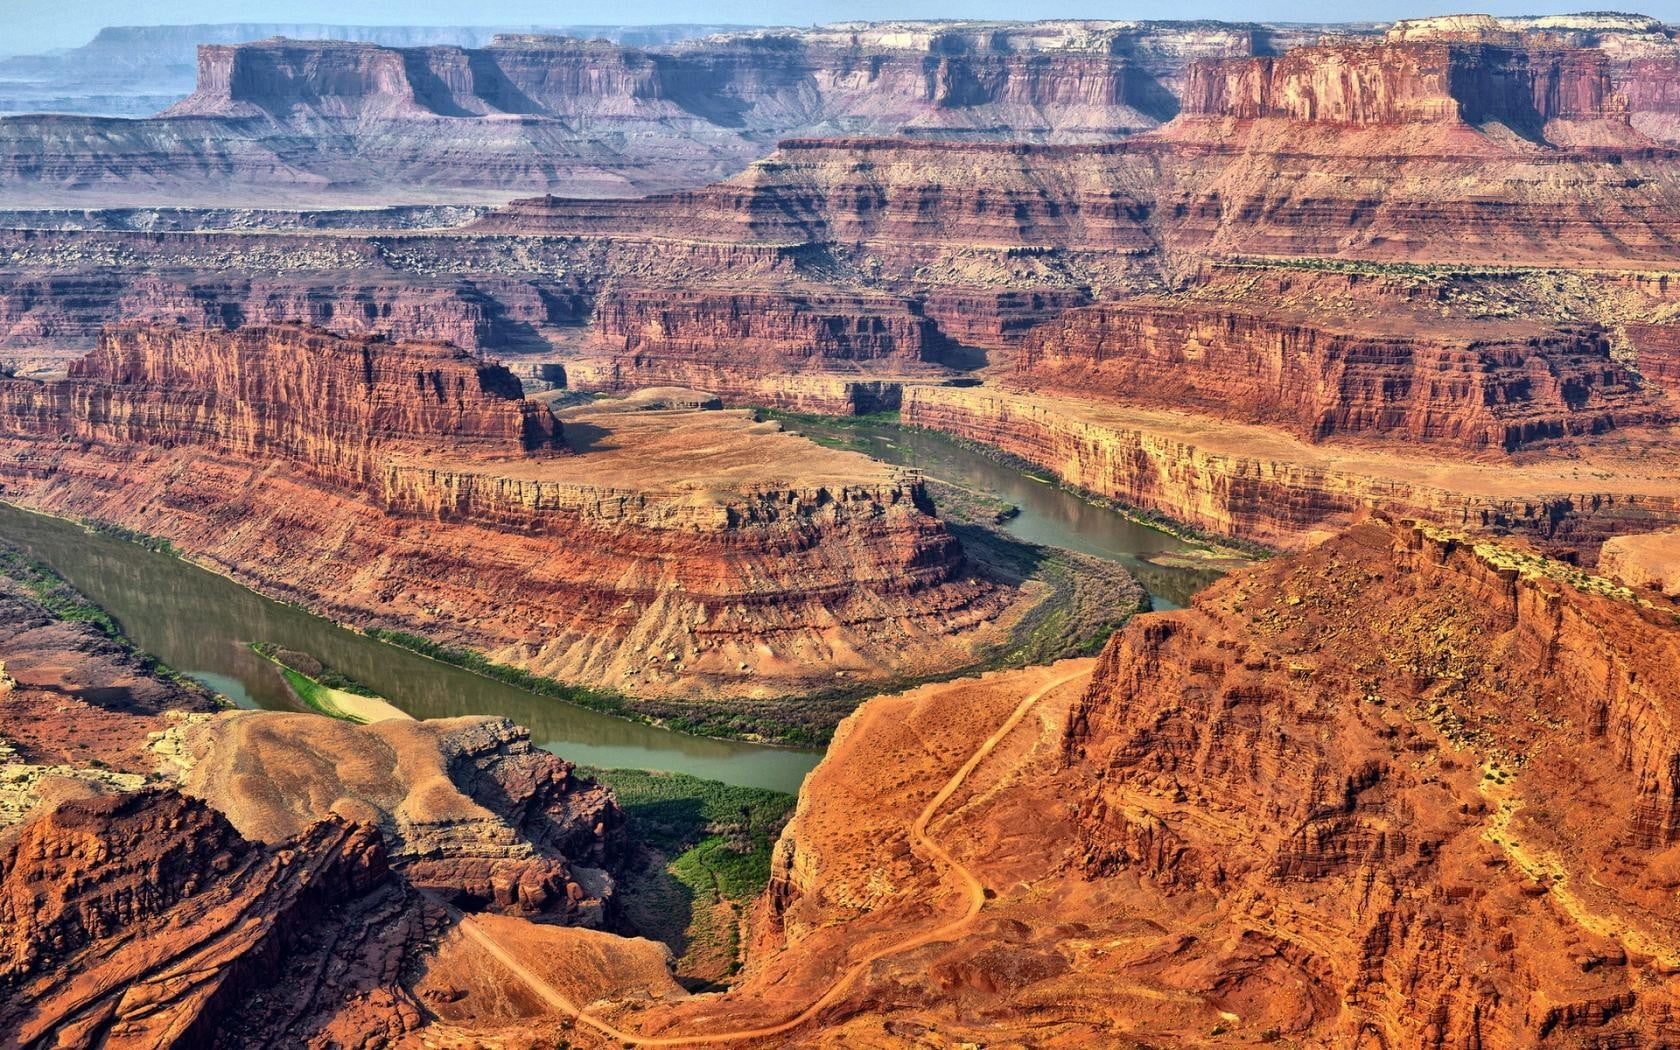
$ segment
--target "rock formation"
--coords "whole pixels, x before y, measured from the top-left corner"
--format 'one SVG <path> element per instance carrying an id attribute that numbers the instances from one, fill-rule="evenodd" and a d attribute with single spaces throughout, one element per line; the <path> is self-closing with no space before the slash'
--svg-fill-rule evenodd
<path id="1" fill-rule="evenodd" d="M 1030 332 L 1017 366 L 1024 381 L 1078 395 L 1097 395 L 1154 407 L 1183 409 L 1276 426 L 1311 441 L 1350 435 L 1444 444 L 1456 448 L 1513 450 L 1532 442 L 1604 432 L 1617 427 L 1669 420 L 1668 410 L 1640 391 L 1638 377 L 1614 361 L 1605 332 L 1589 329 L 1546 329 L 1510 323 L 1465 324 L 1447 333 L 1386 319 L 1348 323 L 1325 311 L 1305 317 L 1266 311 L 1181 306 L 1168 300 L 1137 300 L 1072 310 Z"/>
<path id="2" fill-rule="evenodd" d="M 613 876 L 625 853 L 623 816 L 607 789 L 573 775 L 571 764 L 533 747 L 527 732 L 503 719 L 466 718 L 419 722 L 398 719 L 360 726 L 307 714 L 230 713 L 192 728 L 181 743 L 189 767 L 182 790 L 217 807 L 247 839 L 274 845 L 289 840 L 317 822 L 334 816 L 380 828 L 391 860 L 409 884 L 474 911 L 487 909 L 575 924 L 603 925 L 612 896 Z"/>
<path id="3" fill-rule="evenodd" d="M 1090 492 L 1183 520 L 1198 528 L 1286 548 L 1309 546 L 1374 509 L 1496 532 L 1524 533 L 1554 551 L 1591 562 L 1603 540 L 1623 533 L 1661 528 L 1680 519 L 1680 494 L 1671 451 L 1659 437 L 1610 453 L 1577 450 L 1578 459 L 1558 461 L 1543 451 L 1513 463 L 1480 464 L 1423 450 L 1315 445 L 1265 427 L 1231 423 L 1217 418 L 1069 398 L 1024 395 L 1005 390 L 911 386 L 904 391 L 904 421 L 997 447 Z"/>
<path id="4" fill-rule="evenodd" d="M 295 328 L 193 331 L 141 327 L 114 331 L 62 381 L 0 381 L 0 413 L 9 435 L 3 473 L 7 497 L 35 507 L 85 515 L 160 535 L 264 591 L 308 603 L 341 619 L 409 631 L 491 652 L 496 659 L 560 678 L 650 695 L 683 695 L 700 681 L 713 693 L 754 696 L 830 687 L 836 670 L 867 679 L 963 665 L 999 641 L 1019 597 L 973 574 L 919 482 L 852 454 L 829 452 L 740 413 L 572 410 L 564 423 L 521 393 L 510 373 L 449 346 L 343 339 Z"/>
<path id="5" fill-rule="evenodd" d="M 1672 1007 L 1660 977 L 1680 962 L 1661 902 L 1673 877 L 1666 855 L 1676 833 L 1671 791 L 1676 630 L 1671 610 L 1655 609 L 1590 579 L 1555 573 L 1531 556 L 1430 531 L 1369 525 L 1298 559 L 1215 586 L 1190 609 L 1126 631 L 1109 647 L 1086 696 L 1069 720 L 1066 760 L 1098 785 L 1079 807 L 1078 870 L 1096 878 L 1127 870 L 1178 895 L 1213 888 L 1224 920 L 1242 933 L 1212 990 L 1223 1007 L 1246 1018 L 1292 1012 L 1284 1024 L 1347 1045 L 1450 1044 L 1519 1045 L 1584 1038 L 1659 1043 L 1668 1037 Z M 1302 991 L 1268 1005 L 1260 989 L 1291 973 Z"/>
<path id="6" fill-rule="evenodd" d="M 745 1045 L 889 1046 L 909 1038 L 1076 1046 L 1237 1044 L 1526 1046 L 1607 1040 L 1642 1047 L 1672 1038 L 1673 996 L 1666 977 L 1680 961 L 1666 903 L 1672 892 L 1675 608 L 1524 550 L 1403 524 L 1369 521 L 1303 555 L 1276 559 L 1216 583 L 1186 610 L 1138 618 L 1114 637 L 1096 665 L 1075 662 L 929 687 L 868 702 L 843 727 L 781 842 L 765 910 L 772 923 L 745 982 L 727 996 L 595 1015 L 646 1036 L 758 1032 L 834 990 L 807 1021 Z"/>
<path id="7" fill-rule="evenodd" d="M 630 289 L 621 286 L 597 297 L 592 336 L 604 358 L 568 362 L 567 384 L 576 389 L 618 391 L 668 383 L 710 390 L 734 401 L 845 414 L 897 408 L 897 379 L 938 376 L 948 341 L 914 301 L 893 297 L 773 290 L 750 292 L 698 288 Z"/>

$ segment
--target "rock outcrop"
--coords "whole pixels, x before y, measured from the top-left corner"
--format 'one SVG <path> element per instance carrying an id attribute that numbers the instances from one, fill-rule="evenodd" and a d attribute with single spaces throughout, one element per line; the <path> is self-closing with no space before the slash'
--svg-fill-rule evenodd
<path id="1" fill-rule="evenodd" d="M 240 711 L 197 725 L 182 741 L 191 765 L 181 790 L 217 807 L 247 839 L 274 845 L 289 840 L 318 821 L 338 817 L 379 827 L 392 864 L 401 868 L 403 881 L 471 911 L 490 910 L 575 924 L 602 926 L 612 904 L 613 878 L 626 850 L 623 815 L 608 790 L 573 774 L 572 764 L 532 746 L 528 732 L 502 719 L 465 718 L 420 722 L 398 719 L 360 726 L 307 714 Z"/>
<path id="2" fill-rule="evenodd" d="M 1668 410 L 1639 389 L 1639 376 L 1613 360 L 1607 333 L 1593 329 L 1554 329 L 1512 322 L 1419 327 L 1400 319 L 1344 320 L 1329 312 L 1300 317 L 1279 311 L 1180 305 L 1169 300 L 1143 300 L 1071 310 L 1030 332 L 1018 361 L 1018 378 L 1031 385 L 1159 408 L 1177 408 L 1278 427 L 1310 441 L 1352 435 L 1441 444 L 1464 450 L 1513 450 L 1534 442 L 1668 420 Z"/>
<path id="3" fill-rule="evenodd" d="M 1192 609 L 1137 623 L 1110 643 L 1087 694 L 1068 722 L 1066 760 L 1095 786 L 1078 805 L 1080 869 L 1096 879 L 1131 872 L 1178 895 L 1210 891 L 1242 954 L 1266 953 L 1303 982 L 1288 999 L 1294 1028 L 1340 1044 L 1524 1045 L 1578 1039 L 1660 1043 L 1672 1036 L 1673 1004 L 1660 977 L 1680 962 L 1663 901 L 1674 878 L 1668 855 L 1677 833 L 1672 790 L 1678 634 L 1671 614 L 1521 552 L 1422 529 L 1368 524 L 1300 558 L 1237 576 L 1201 595 Z M 1228 960 L 1210 991 L 1234 1015 L 1271 1012 L 1260 991 L 1281 977 Z"/>
<path id="4" fill-rule="evenodd" d="M 917 385 L 904 389 L 904 422 L 990 445 L 1052 472 L 1071 485 L 1219 533 L 1292 549 L 1309 546 L 1373 510 L 1425 518 L 1461 527 L 1526 534 L 1556 551 L 1590 561 L 1603 541 L 1617 534 L 1660 528 L 1680 519 L 1680 488 L 1674 484 L 1671 454 L 1659 438 L 1628 458 L 1582 452 L 1579 462 L 1554 462 L 1543 451 L 1517 463 L 1470 463 L 1463 458 L 1395 448 L 1349 449 L 1292 439 L 1274 429 L 1227 422 L 1214 417 L 1130 407 L 1094 400 L 1036 396 L 989 388 L 956 389 Z"/>
<path id="5" fill-rule="evenodd" d="M 976 576 L 935 515 L 922 483 L 852 454 L 829 452 L 742 413 L 571 410 L 563 421 L 521 394 L 511 374 L 450 346 L 342 339 L 294 328 L 224 332 L 136 328 L 115 331 L 63 381 L 0 381 L 0 412 L 8 438 L 1 473 L 8 498 L 39 508 L 93 517 L 158 535 L 268 593 L 307 603 L 342 620 L 408 631 L 482 650 L 541 674 L 648 695 L 685 695 L 697 682 L 723 695 L 769 696 L 831 687 L 836 670 L 867 679 L 962 665 L 1002 638 L 1002 620 L 1020 597 Z"/>

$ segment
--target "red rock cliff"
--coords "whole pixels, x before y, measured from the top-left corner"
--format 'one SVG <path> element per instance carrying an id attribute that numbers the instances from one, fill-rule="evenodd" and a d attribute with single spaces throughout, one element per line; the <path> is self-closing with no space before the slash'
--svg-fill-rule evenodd
<path id="1" fill-rule="evenodd" d="M 1605 333 L 1589 328 L 1547 330 L 1535 325 L 1461 324 L 1462 336 L 1444 326 L 1419 328 L 1377 320 L 1338 327 L 1335 320 L 1256 312 L 1252 308 L 1193 306 L 1147 301 L 1074 309 L 1029 333 L 1016 372 L 1026 383 L 1166 408 L 1178 408 L 1278 426 L 1309 440 L 1352 435 L 1388 436 L 1465 448 L 1513 450 L 1532 441 L 1589 434 L 1666 418 L 1663 409 L 1639 389 L 1639 376 L 1612 360 Z"/>
<path id="2" fill-rule="evenodd" d="M 1626 100 L 1613 91 L 1606 58 L 1598 51 L 1530 51 L 1468 43 L 1427 42 L 1371 45 L 1336 44 L 1295 49 L 1284 56 L 1197 62 L 1190 67 L 1183 111 L 1187 117 L 1275 118 L 1346 125 L 1401 125 L 1444 121 L 1477 124 L 1497 122 L 1519 129 L 1538 130 L 1551 120 L 1608 119 L 1626 122 Z"/>
<path id="3" fill-rule="evenodd" d="M 0 390 L 0 409 L 9 429 L 33 433 L 66 433 L 122 444 L 203 444 L 249 455 L 286 457 L 354 483 L 376 477 L 382 450 L 444 442 L 467 453 L 513 455 L 553 452 L 560 448 L 560 426 L 545 408 L 523 400 L 519 382 L 503 367 L 486 364 L 455 347 L 439 344 L 397 344 L 375 339 L 346 339 L 293 327 L 243 329 L 233 333 L 133 326 L 107 332 L 96 350 L 71 366 L 69 379 L 43 384 L 13 381 Z"/>
<path id="4" fill-rule="evenodd" d="M 1110 642 L 1089 691 L 1068 722 L 1066 762 L 1093 775 L 1093 795 L 1079 804 L 1081 867 L 1095 878 L 1132 871 L 1178 892 L 1215 893 L 1226 921 L 1307 978 L 1298 1013 L 1340 1045 L 1415 1045 L 1511 1047 L 1577 1039 L 1657 1046 L 1673 1034 L 1673 997 L 1659 989 L 1680 958 L 1668 929 L 1668 898 L 1677 882 L 1668 853 L 1680 832 L 1676 771 L 1680 766 L 1680 633 L 1671 610 L 1637 604 L 1609 585 L 1521 553 L 1417 529 L 1369 523 L 1309 554 L 1239 575 L 1200 595 L 1192 609 L 1136 622 Z"/>

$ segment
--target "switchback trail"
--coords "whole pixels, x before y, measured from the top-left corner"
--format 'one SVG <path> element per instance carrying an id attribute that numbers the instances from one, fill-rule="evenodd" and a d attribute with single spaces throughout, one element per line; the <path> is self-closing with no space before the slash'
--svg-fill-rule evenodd
<path id="1" fill-rule="evenodd" d="M 461 930 L 504 966 L 544 1002 L 604 1036 L 635 1046 L 686 1046 L 740 1042 L 779 1035 L 800 1027 L 843 996 L 850 985 L 876 961 L 952 936 L 971 924 L 986 901 L 984 886 L 975 875 L 928 835 L 928 827 L 940 809 L 1043 697 L 1092 671 L 1088 668 L 1056 678 L 1024 698 L 991 736 L 977 749 L 920 813 L 910 832 L 912 848 L 948 868 L 955 875 L 967 901 L 961 914 L 937 927 L 876 950 L 849 966 L 823 995 L 785 1022 L 757 1028 L 688 1035 L 644 1036 L 625 1031 L 587 1013 L 547 981 L 503 949 L 471 916 L 449 909 L 458 916 Z"/>

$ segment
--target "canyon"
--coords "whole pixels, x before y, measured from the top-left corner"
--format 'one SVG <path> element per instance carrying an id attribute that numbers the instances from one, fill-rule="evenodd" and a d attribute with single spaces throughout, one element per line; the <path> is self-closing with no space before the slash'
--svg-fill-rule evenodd
<path id="1" fill-rule="evenodd" d="M 211 923 L 252 902 L 222 888 L 236 885 L 280 911 L 331 885 L 339 902 L 308 914 L 341 930 L 333 952 L 401 952 L 421 965 L 377 985 L 372 955 L 307 992 L 277 992 L 232 1011 L 212 991 L 241 981 L 240 939 L 207 959 L 190 1014 L 184 993 L 150 1016 L 250 1032 L 265 1010 L 285 1009 L 299 1038 L 375 1023 L 385 1039 L 486 1037 L 502 1045 L 673 1045 L 700 1040 L 744 1045 L 891 1046 L 918 1039 L 1013 1039 L 1034 1045 L 1195 1044 L 1219 1034 L 1240 1045 L 1539 1044 L 1605 1037 L 1644 1046 L 1669 1038 L 1667 976 L 1680 960 L 1664 902 L 1673 891 L 1672 697 L 1680 607 L 1655 592 L 1633 592 L 1523 546 L 1394 519 L 1371 519 L 1313 549 L 1232 574 L 1182 610 L 1137 618 L 1098 657 L 942 683 L 868 701 L 846 720 L 779 842 L 748 971 L 727 995 L 690 996 L 671 986 L 650 945 L 519 916 L 439 908 L 419 874 L 381 858 L 417 826 L 381 827 L 379 795 L 348 779 L 327 787 L 347 799 L 297 836 L 298 810 L 234 793 L 230 819 L 164 784 L 64 801 L 15 831 L 0 871 L 8 885 L 37 885 L 87 860 L 48 841 L 178 841 L 162 862 L 135 848 L 128 863 L 184 889 L 124 915 L 130 930 L 187 910 Z M 319 726 L 306 747 L 399 732 L 417 762 L 465 734 L 506 733 L 493 723 L 345 727 L 311 716 L 234 713 L 192 716 L 208 761 L 250 762 L 232 740 Z M 110 974 L 70 936 L 48 953 L 40 926 L 11 927 L 38 974 L 71 975 L 87 1001 L 108 1001 Z M 598 802 L 548 758 L 538 783 L 573 783 L 564 812 L 596 820 Z M 281 870 L 249 836 L 264 826 L 299 858 Z M 82 898 L 57 929 L 90 931 L 97 900 Z M 282 744 L 266 767 L 318 778 Z M 304 929 L 281 956 L 306 966 L 316 937 Z M 213 858 L 238 880 L 175 877 Z"/>
<path id="2" fill-rule="evenodd" d="M 452 346 L 343 338 L 295 327 L 210 331 L 136 326 L 114 329 L 61 380 L 0 382 L 5 498 L 28 507 L 109 522 L 162 538 L 236 578 L 363 626 L 411 632 L 562 680 L 653 698 L 680 698 L 701 683 L 709 697 L 770 698 L 961 666 L 1008 639 L 1010 622 L 1043 595 L 1002 585 L 977 572 L 936 517 L 921 481 L 855 455 L 825 450 L 743 413 L 583 406 L 558 412 L 522 396 L 517 378 Z"/>
<path id="3" fill-rule="evenodd" d="M 669 775 L 631 743 L 586 760 L 499 713 L 355 723 L 315 707 L 282 670 L 295 710 L 230 710 L 223 676 L 163 666 L 30 552 L 0 549 L 0 1046 L 946 1046 L 1653 1047 L 1677 1042 L 1680 868 L 1680 29 L 1640 15 L 1588 14 L 1290 26 L 1110 21 L 841 23 L 807 28 L 667 27 L 568 35 L 523 29 L 206 40 L 190 92 L 143 120 L 69 114 L 0 118 L 0 500 L 147 544 L 355 630 L 538 694 L 679 730 L 828 748 L 793 799 Z M 936 440 L 1056 495 L 1069 541 L 1009 532 L 1033 506 L 919 451 Z M 1112 550 L 1078 535 L 1079 511 L 1118 510 L 1158 541 Z M 317 652 L 320 688 L 376 698 Z"/>

